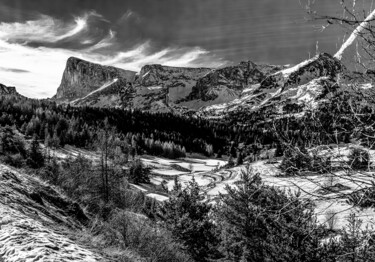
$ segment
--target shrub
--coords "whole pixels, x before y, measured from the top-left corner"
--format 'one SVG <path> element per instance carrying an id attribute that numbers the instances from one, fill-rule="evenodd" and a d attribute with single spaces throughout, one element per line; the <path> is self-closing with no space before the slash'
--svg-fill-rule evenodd
<path id="1" fill-rule="evenodd" d="M 364 208 L 375 207 L 375 181 L 371 181 L 372 185 L 370 187 L 358 190 L 349 195 L 348 198 L 347 202 L 352 205 L 358 206 L 362 208 Z"/>
<path id="2" fill-rule="evenodd" d="M 353 148 L 350 152 L 349 157 L 348 155 L 349 161 L 348 159 L 348 164 L 351 168 L 355 170 L 366 169 L 368 166 L 370 161 L 370 157 L 368 151 L 365 150 L 360 148 Z"/>
<path id="3" fill-rule="evenodd" d="M 14 128 L 7 126 L 5 127 L 0 127 L 0 153 L 5 154 L 20 154 L 22 157 L 26 157 L 26 151 L 23 139 L 19 136 L 15 132 Z"/>
<path id="4" fill-rule="evenodd" d="M 127 211 L 115 209 L 110 214 L 107 222 L 97 224 L 92 226 L 92 231 L 97 235 L 104 235 L 106 245 L 116 245 L 136 251 L 142 258 L 147 258 L 147 261 L 165 261 L 186 262 L 193 261 L 186 252 L 183 251 L 181 245 L 175 242 L 170 233 L 161 227 L 158 226 L 144 216 L 139 214 Z"/>
<path id="5" fill-rule="evenodd" d="M 337 220 L 337 212 L 336 212 L 333 210 L 328 210 L 325 215 L 326 220 L 326 224 L 327 224 L 329 230 L 334 230 L 336 226 L 338 218 Z"/>
<path id="6" fill-rule="evenodd" d="M 316 155 L 310 155 L 305 148 L 301 148 L 297 147 L 296 148 L 288 147 L 284 152 L 284 156 L 281 164 L 280 165 L 280 169 L 287 175 L 301 175 L 301 172 L 312 171 L 312 172 L 325 173 L 329 170 L 331 165 L 329 159 L 324 159 L 323 157 Z"/>
<path id="7" fill-rule="evenodd" d="M 323 248 L 325 249 L 324 251 L 329 259 L 323 260 L 325 261 L 354 262 L 360 262 L 375 261 L 374 231 L 367 228 L 362 228 L 362 221 L 353 213 L 351 213 L 348 218 L 348 223 L 344 229 L 340 232 L 341 238 L 332 238 L 328 243 L 324 244 Z"/>
<path id="8" fill-rule="evenodd" d="M 22 155 L 20 154 L 16 154 L 12 155 L 6 155 L 4 159 L 4 161 L 5 163 L 17 168 L 19 168 L 23 166 L 24 164 L 24 159 Z"/>

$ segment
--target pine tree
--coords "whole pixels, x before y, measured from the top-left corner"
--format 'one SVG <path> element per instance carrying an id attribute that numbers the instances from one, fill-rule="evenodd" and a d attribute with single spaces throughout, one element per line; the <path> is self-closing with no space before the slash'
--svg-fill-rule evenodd
<path id="1" fill-rule="evenodd" d="M 33 168 L 39 168 L 43 166 L 44 164 L 44 159 L 43 154 L 40 148 L 39 141 L 38 143 L 38 138 L 35 134 L 34 136 L 29 149 L 27 161 L 26 160 L 27 165 Z"/>
<path id="2" fill-rule="evenodd" d="M 319 261 L 320 239 L 317 234 L 319 227 L 315 225 L 313 218 L 313 211 L 309 202 L 299 200 L 298 196 L 288 196 L 282 191 L 276 188 L 263 185 L 259 174 L 252 174 L 250 168 L 242 173 L 242 184 L 238 185 L 238 189 L 227 186 L 226 190 L 228 194 L 220 196 L 221 204 L 217 208 L 217 221 L 220 228 L 222 241 L 220 250 L 225 257 L 222 261 L 302 261 Z"/>
<path id="3" fill-rule="evenodd" d="M 283 148 L 280 142 L 278 142 L 276 146 L 275 154 L 274 155 L 275 157 L 279 157 L 283 156 L 284 152 Z"/>
<path id="4" fill-rule="evenodd" d="M 149 168 L 143 166 L 143 165 L 139 158 L 137 158 L 132 162 L 130 167 L 129 170 L 128 178 L 130 182 L 137 184 L 142 183 L 148 183 L 151 181 L 150 180 L 149 176 L 150 172 Z"/>
<path id="5" fill-rule="evenodd" d="M 243 164 L 243 154 L 244 153 L 240 152 L 236 155 L 238 155 L 236 163 L 237 167 L 238 166 Z"/>
<path id="6" fill-rule="evenodd" d="M 196 181 L 193 179 L 186 188 L 182 189 L 181 183 L 180 185 L 175 177 L 175 184 L 168 201 L 164 202 L 162 209 L 162 215 L 164 222 L 175 238 L 183 244 L 194 259 L 196 261 L 209 261 L 209 259 L 217 256 L 216 246 L 218 243 L 215 233 L 215 226 L 211 221 L 210 217 L 211 205 L 203 201 L 203 196 Z"/>

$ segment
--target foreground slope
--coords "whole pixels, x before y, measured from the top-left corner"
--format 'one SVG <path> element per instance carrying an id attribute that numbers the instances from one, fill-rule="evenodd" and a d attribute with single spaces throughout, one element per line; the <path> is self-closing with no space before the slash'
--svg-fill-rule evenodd
<path id="1" fill-rule="evenodd" d="M 70 230 L 82 230 L 84 225 L 88 223 L 89 219 L 77 203 L 71 201 L 58 192 L 52 187 L 26 174 L 21 173 L 0 163 L 0 260 L 7 262 L 15 261 L 107 261 L 103 256 L 79 244 L 68 238 L 66 232 Z"/>

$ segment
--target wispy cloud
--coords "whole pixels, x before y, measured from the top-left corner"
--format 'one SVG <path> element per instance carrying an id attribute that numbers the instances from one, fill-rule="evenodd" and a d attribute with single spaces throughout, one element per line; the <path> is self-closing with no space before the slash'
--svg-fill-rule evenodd
<path id="1" fill-rule="evenodd" d="M 80 17 L 76 17 L 73 23 L 66 24 L 61 21 L 45 15 L 41 15 L 39 19 L 25 22 L 26 23 L 21 23 L 17 22 L 13 23 L 0 23 L 0 38 L 7 41 L 21 43 L 26 43 L 30 41 L 47 42 L 56 42 L 67 38 L 75 35 L 79 33 L 87 27 L 87 21 L 89 14 L 84 15 L 86 16 Z"/>
<path id="2" fill-rule="evenodd" d="M 144 65 L 156 63 L 173 66 L 209 66 L 214 67 L 222 65 L 226 62 L 214 56 L 207 51 L 199 47 L 176 47 L 156 48 L 151 40 L 146 40 L 130 48 L 125 48 L 117 38 L 117 33 L 109 27 L 105 34 L 96 27 L 98 21 L 109 24 L 99 13 L 92 11 L 86 13 L 79 17 L 75 17 L 70 21 L 64 21 L 45 15 L 39 15 L 37 19 L 24 22 L 0 23 L 0 83 L 16 86 L 20 93 L 29 97 L 52 97 L 60 83 L 62 74 L 68 57 L 74 56 L 94 62 L 115 66 L 125 69 L 137 71 Z M 132 17 L 140 19 L 137 14 L 129 11 L 121 17 L 122 24 Z M 63 45 L 58 43 L 74 42 L 74 45 Z"/>
<path id="3" fill-rule="evenodd" d="M 21 69 L 13 68 L 0 67 L 0 71 L 10 72 L 19 73 L 29 73 L 29 71 Z"/>

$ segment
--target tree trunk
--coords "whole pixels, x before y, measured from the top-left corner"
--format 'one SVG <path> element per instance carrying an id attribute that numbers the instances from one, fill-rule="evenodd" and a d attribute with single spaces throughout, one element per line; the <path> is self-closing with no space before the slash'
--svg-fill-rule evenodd
<path id="1" fill-rule="evenodd" d="M 333 56 L 341 61 L 344 52 L 355 40 L 359 34 L 361 34 L 365 28 L 369 25 L 370 21 L 375 19 L 375 10 L 373 10 L 366 18 L 363 22 L 361 22 L 359 26 L 354 30 L 350 36 L 341 47 L 338 52 Z"/>

